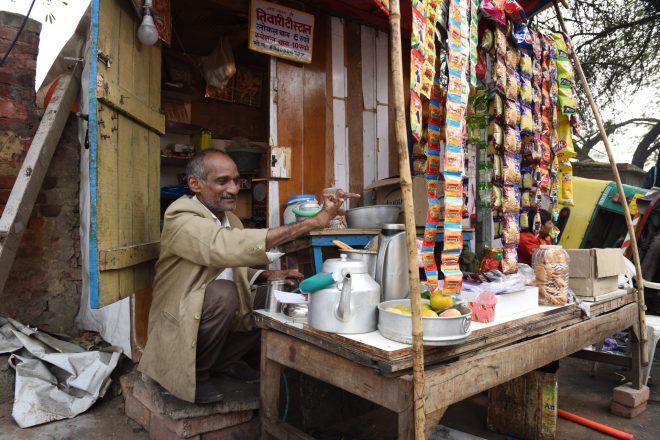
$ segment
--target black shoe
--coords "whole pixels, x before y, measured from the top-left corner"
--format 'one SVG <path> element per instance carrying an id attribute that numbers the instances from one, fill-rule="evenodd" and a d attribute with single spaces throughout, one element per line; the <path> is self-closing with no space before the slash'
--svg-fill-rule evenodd
<path id="1" fill-rule="evenodd" d="M 201 404 L 218 402 L 223 400 L 223 395 L 212 382 L 210 379 L 205 381 L 201 381 L 196 384 L 195 403 Z"/>
<path id="2" fill-rule="evenodd" d="M 229 377 L 246 383 L 251 384 L 259 383 L 260 377 L 260 372 L 249 366 L 246 362 L 242 361 L 236 361 L 231 363 L 226 367 L 222 371 L 223 374 Z"/>

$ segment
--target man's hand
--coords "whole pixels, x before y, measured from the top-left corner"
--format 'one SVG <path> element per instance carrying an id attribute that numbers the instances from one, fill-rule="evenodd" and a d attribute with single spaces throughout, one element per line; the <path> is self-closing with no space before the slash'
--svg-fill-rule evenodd
<path id="1" fill-rule="evenodd" d="M 266 270 L 261 273 L 257 279 L 257 282 L 262 282 L 276 280 L 285 280 L 287 284 L 293 286 L 297 286 L 298 282 L 304 279 L 304 275 L 297 270 Z"/>
<path id="2" fill-rule="evenodd" d="M 341 189 L 334 193 L 329 193 L 323 194 L 323 209 L 312 219 L 316 220 L 319 228 L 325 227 L 328 222 L 338 215 L 342 215 L 343 211 L 342 206 L 346 199 L 351 198 L 360 198 L 359 194 L 345 192 Z"/>

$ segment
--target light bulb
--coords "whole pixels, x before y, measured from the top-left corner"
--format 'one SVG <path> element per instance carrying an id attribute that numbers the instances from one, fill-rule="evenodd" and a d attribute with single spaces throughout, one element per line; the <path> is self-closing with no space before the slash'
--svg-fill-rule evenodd
<path id="1" fill-rule="evenodd" d="M 154 24 L 153 18 L 151 15 L 149 10 L 146 10 L 141 23 L 138 29 L 137 34 L 138 40 L 144 45 L 150 46 L 155 44 L 158 40 L 158 32 Z"/>

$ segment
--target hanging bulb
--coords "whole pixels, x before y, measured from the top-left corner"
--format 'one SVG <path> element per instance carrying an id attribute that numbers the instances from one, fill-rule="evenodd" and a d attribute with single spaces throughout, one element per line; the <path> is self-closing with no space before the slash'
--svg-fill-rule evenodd
<path id="1" fill-rule="evenodd" d="M 142 21 L 138 29 L 137 34 L 138 40 L 144 45 L 150 46 L 155 44 L 158 40 L 158 32 L 154 24 L 153 18 L 149 7 L 145 4 L 145 13 Z"/>

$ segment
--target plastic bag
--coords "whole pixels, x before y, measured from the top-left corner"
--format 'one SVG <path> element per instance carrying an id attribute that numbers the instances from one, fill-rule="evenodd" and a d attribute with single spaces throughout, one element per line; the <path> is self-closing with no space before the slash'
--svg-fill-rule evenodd
<path id="1" fill-rule="evenodd" d="M 493 20 L 504 26 L 507 24 L 506 17 L 504 10 L 504 0 L 484 0 L 481 5 L 481 9 L 485 17 Z"/>
<path id="2" fill-rule="evenodd" d="M 532 265 L 535 275 L 536 282 L 539 288 L 539 303 L 546 305 L 563 305 L 568 303 L 569 299 L 569 292 L 568 288 L 569 278 L 569 269 L 570 259 L 568 253 L 559 246 L 548 246 L 542 245 L 532 253 Z"/>
<path id="3" fill-rule="evenodd" d="M 224 88 L 236 72 L 236 66 L 229 38 L 230 37 L 222 37 L 217 47 L 207 56 L 201 57 L 202 73 L 208 85 L 218 88 Z"/>

